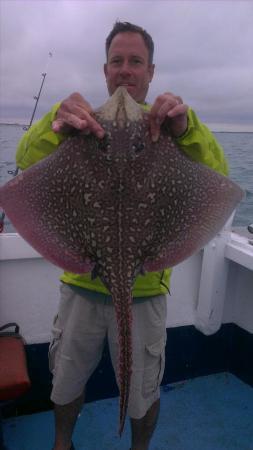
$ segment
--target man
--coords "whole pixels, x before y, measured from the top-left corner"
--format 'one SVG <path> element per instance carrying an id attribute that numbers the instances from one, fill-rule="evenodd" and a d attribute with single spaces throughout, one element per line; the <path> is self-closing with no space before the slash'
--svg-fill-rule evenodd
<path id="1" fill-rule="evenodd" d="M 83 403 L 86 382 L 101 358 L 105 337 L 107 337 L 115 372 L 117 368 L 117 330 L 114 309 L 108 292 L 100 279 L 92 280 L 90 274 L 78 275 L 66 272 L 62 275 L 61 298 L 59 312 L 54 322 L 53 337 L 50 347 L 49 361 L 53 376 L 53 388 L 51 397 L 55 405 L 55 416 L 56 432 L 54 450 L 67 450 L 74 448 L 71 439 L 77 416 Z M 160 126 L 169 117 L 171 133 L 182 149 L 193 159 L 201 162 L 226 175 L 227 165 L 222 150 L 208 129 L 199 121 L 194 112 L 185 105 L 180 97 L 168 92 L 157 97 L 151 108 L 144 102 L 154 74 L 153 54 L 154 48 L 152 39 L 146 31 L 133 24 L 117 22 L 106 40 L 106 62 L 104 66 L 104 72 L 109 94 L 112 95 L 118 86 L 125 86 L 130 95 L 146 109 L 150 109 L 150 132 L 153 140 L 158 141 Z M 159 387 L 163 374 L 166 337 L 166 295 L 168 291 L 171 269 L 156 272 L 137 277 L 133 291 L 133 366 L 128 413 L 130 417 L 132 435 L 131 450 L 147 450 L 157 421 L 159 410 Z M 78 93 L 74 93 L 60 104 L 54 106 L 50 112 L 27 132 L 21 141 L 17 153 L 17 163 L 20 168 L 24 169 L 51 153 L 74 129 L 81 130 L 95 134 L 100 140 L 104 135 L 104 131 L 94 118 L 90 104 Z"/>

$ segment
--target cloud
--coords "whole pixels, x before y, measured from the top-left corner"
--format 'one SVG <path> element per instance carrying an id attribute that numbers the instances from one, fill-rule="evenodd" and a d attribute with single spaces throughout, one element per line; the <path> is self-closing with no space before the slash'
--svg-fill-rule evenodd
<path id="1" fill-rule="evenodd" d="M 54 103 L 61 100 L 74 91 L 80 91 L 92 105 L 97 106 L 105 100 L 107 94 L 102 67 L 105 60 L 104 42 L 115 20 L 129 21 L 143 26 L 153 37 L 155 44 L 156 75 L 150 88 L 148 99 L 151 103 L 156 96 L 165 91 L 171 91 L 183 97 L 207 123 L 245 124 L 252 127 L 253 82 L 253 64 L 252 53 L 253 31 L 252 25 L 253 7 L 251 1 L 154 1 L 145 0 L 115 1 L 22 1 L 2 1 L 0 21 L 2 46 L 1 53 L 1 90 L 2 106 L 0 118 L 24 118 L 28 122 L 34 105 L 33 98 L 38 92 L 42 78 L 41 74 L 46 70 L 47 74 L 39 104 L 37 117 L 49 110 Z M 53 58 L 48 57 L 49 50 L 53 53 Z"/>

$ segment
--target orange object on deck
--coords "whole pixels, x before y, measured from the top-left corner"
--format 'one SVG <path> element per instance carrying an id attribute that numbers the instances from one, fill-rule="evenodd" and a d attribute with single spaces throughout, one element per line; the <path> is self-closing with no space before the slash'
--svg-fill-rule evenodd
<path id="1" fill-rule="evenodd" d="M 0 328 L 0 401 L 12 400 L 22 395 L 30 388 L 31 384 L 27 369 L 26 358 L 23 339 L 18 333 L 19 327 L 15 324 L 8 324 Z M 16 328 L 16 332 L 2 332 L 2 330 L 14 325 Z"/>

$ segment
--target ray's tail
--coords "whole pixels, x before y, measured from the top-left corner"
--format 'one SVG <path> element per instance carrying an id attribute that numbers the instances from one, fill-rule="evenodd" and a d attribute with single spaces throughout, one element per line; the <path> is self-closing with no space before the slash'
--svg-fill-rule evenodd
<path id="1" fill-rule="evenodd" d="M 120 394 L 120 408 L 119 431 L 119 435 L 121 435 L 123 431 L 127 412 L 130 389 L 131 376 L 132 370 L 132 298 L 131 291 L 128 295 L 121 291 L 117 296 L 112 295 L 115 308 L 118 327 L 119 344 L 118 367 L 118 379 Z"/>

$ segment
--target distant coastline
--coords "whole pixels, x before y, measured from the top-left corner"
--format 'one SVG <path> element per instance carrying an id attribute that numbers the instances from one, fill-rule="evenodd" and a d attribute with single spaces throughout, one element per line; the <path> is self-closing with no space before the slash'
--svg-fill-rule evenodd
<path id="1" fill-rule="evenodd" d="M 11 126 L 15 125 L 16 126 L 25 127 L 29 126 L 25 123 L 23 122 L 18 122 L 12 121 L 14 122 L 8 121 L 0 121 L 0 125 Z"/>
<path id="2" fill-rule="evenodd" d="M 220 134 L 224 133 L 231 134 L 251 134 L 253 133 L 253 129 L 252 131 L 236 130 L 214 130 L 210 127 L 209 127 L 212 132 L 216 134 Z M 26 123 L 18 121 L 2 121 L 0 118 L 0 125 L 9 126 L 11 126 L 28 127 L 28 125 Z"/>
<path id="3" fill-rule="evenodd" d="M 228 131 L 219 131 L 211 130 L 213 133 L 218 134 L 226 133 L 227 134 L 251 134 L 253 133 L 253 129 L 252 131 L 230 131 L 232 130 Z"/>

